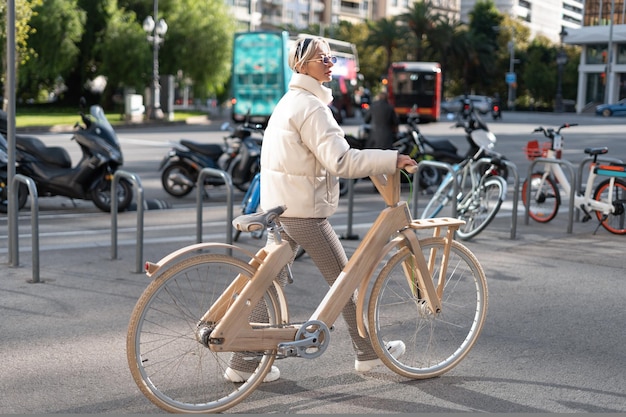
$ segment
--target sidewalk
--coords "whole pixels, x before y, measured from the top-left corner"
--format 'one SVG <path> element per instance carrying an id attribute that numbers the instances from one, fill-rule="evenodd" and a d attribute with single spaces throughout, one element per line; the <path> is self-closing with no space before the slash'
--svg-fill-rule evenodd
<path id="1" fill-rule="evenodd" d="M 125 354 L 126 330 L 133 306 L 150 280 L 143 274 L 134 272 L 134 244 L 126 243 L 121 246 L 118 259 L 111 260 L 109 243 L 104 241 L 98 248 L 44 250 L 41 255 L 41 283 L 32 283 L 30 252 L 21 253 L 19 268 L 7 267 L 5 256 L 1 256 L 0 300 L 2 344 L 0 413 L 6 414 L 41 413 L 160 413 L 138 390 L 130 376 Z M 546 228 L 541 225 L 524 225 L 520 218 L 517 239 L 510 239 L 509 231 L 510 219 L 499 219 L 484 232 L 466 244 L 480 260 L 490 281 L 491 314 L 482 341 L 461 368 L 450 376 L 417 385 L 410 383 L 399 384 L 396 377 L 363 378 L 353 373 L 349 343 L 342 320 L 324 360 L 311 366 L 297 359 L 279 363 L 285 377 L 275 385 L 262 388 L 231 412 L 257 413 L 278 412 L 297 413 L 297 405 L 304 393 L 290 392 L 290 384 L 308 382 L 309 395 L 321 397 L 310 405 L 307 412 L 326 413 L 363 413 L 412 412 L 431 408 L 417 405 L 425 399 L 415 394 L 416 387 L 440 384 L 466 372 L 479 372 L 490 375 L 506 366 L 521 369 L 514 345 L 504 350 L 510 352 L 500 359 L 503 349 L 491 352 L 492 337 L 503 343 L 513 335 L 502 335 L 508 315 L 501 316 L 503 308 L 515 308 L 507 294 L 512 291 L 515 302 L 539 307 L 537 297 L 559 298 L 559 292 L 550 287 L 563 285 L 581 274 L 581 259 L 588 265 L 602 265 L 602 281 L 616 283 L 617 277 L 624 278 L 623 237 L 609 235 L 601 230 L 594 236 L 589 227 L 576 223 L 572 234 L 567 234 L 563 223 Z M 293 266 L 298 280 L 288 295 L 293 316 L 312 308 L 315 298 L 302 285 L 313 279 L 314 287 L 319 285 L 319 272 L 306 255 Z M 376 395 L 381 390 L 390 390 L 406 399 L 385 405 L 385 410 L 373 408 L 365 401 L 360 407 L 348 400 L 353 395 Z M 154 261 L 185 244 L 149 242 L 145 244 L 144 259 Z M 550 288 L 518 299 L 519 281 L 528 281 L 532 276 Z M 344 395 L 332 401 L 320 392 L 339 374 L 351 379 L 334 388 L 346 391 Z M 357 224 L 353 231 L 360 239 L 342 241 L 348 253 L 352 253 L 366 232 L 363 226 Z M 589 341 L 593 339 L 587 333 L 595 328 L 579 322 L 576 339 Z M 238 244 L 253 251 L 264 242 L 242 237 Z M 610 346 L 623 346 L 622 335 L 612 334 L 618 340 L 604 339 L 610 354 L 616 353 Z M 533 263 L 546 266 L 551 279 L 543 278 L 531 267 Z M 584 296 L 589 307 L 597 303 L 613 303 L 610 299 L 596 300 L 591 293 Z M 469 379 L 463 385 L 479 393 L 480 380 Z M 626 411 L 626 400 L 614 400 L 613 410 Z M 577 392 L 589 385 L 599 384 L 595 378 L 588 375 Z M 544 318 L 539 322 L 567 320 L 558 315 Z M 483 403 L 480 410 L 504 411 Z M 477 410 L 478 404 L 473 403 L 463 411 Z M 624 291 L 616 286 L 611 292 L 616 296 Z M 609 376 L 603 376 L 607 384 L 614 384 Z M 482 357 L 481 350 L 487 350 L 488 359 Z M 508 365 L 488 365 L 501 362 L 508 361 Z M 541 363 L 541 354 L 532 355 Z M 575 298 L 570 301 L 581 305 L 581 301 Z M 339 234 L 346 229 L 336 226 Z"/>

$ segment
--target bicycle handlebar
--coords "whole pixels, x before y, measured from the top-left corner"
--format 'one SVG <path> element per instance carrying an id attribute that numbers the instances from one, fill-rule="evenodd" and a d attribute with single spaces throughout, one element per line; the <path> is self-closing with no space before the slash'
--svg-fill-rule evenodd
<path id="1" fill-rule="evenodd" d="M 542 132 L 545 136 L 552 139 L 552 137 L 553 139 L 555 134 L 559 134 L 561 130 L 561 129 L 575 126 L 579 125 L 576 123 L 563 123 L 555 132 L 554 128 L 547 128 L 547 129 L 541 126 L 538 126 L 540 127 L 534 129 L 532 133 L 538 132 Z"/>
<path id="2" fill-rule="evenodd" d="M 403 168 L 403 169 L 410 174 L 412 174 L 416 172 L 418 168 L 418 166 L 416 165 L 409 165 Z"/>

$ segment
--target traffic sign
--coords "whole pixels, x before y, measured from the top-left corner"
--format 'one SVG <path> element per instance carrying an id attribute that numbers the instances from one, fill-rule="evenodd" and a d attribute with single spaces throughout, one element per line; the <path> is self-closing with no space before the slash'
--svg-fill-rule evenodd
<path id="1" fill-rule="evenodd" d="M 505 80 L 507 84 L 511 84 L 516 83 L 516 73 L 514 72 L 508 72 L 507 74 L 506 72 Z"/>

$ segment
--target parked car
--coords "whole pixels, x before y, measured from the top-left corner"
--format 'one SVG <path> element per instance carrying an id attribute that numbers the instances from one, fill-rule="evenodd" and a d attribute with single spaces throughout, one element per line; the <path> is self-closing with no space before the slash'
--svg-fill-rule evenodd
<path id="1" fill-rule="evenodd" d="M 477 95 L 468 95 L 467 97 L 470 99 L 475 109 L 479 111 L 482 114 L 486 114 L 491 111 L 491 98 L 487 96 Z M 464 95 L 460 95 L 451 99 L 443 101 L 441 104 L 441 110 L 448 113 L 456 113 L 461 109 L 462 101 L 466 96 Z"/>
<path id="2" fill-rule="evenodd" d="M 604 104 L 596 106 L 596 112 L 595 110 L 596 115 L 601 115 L 605 117 L 609 117 L 615 115 L 615 116 L 622 115 L 626 115 L 626 98 L 612 104 Z"/>

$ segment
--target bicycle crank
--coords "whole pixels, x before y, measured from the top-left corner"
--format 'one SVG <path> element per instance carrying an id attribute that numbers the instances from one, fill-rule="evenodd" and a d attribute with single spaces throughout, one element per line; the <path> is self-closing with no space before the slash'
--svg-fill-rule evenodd
<path id="1" fill-rule="evenodd" d="M 294 357 L 295 356 L 310 359 L 319 357 L 326 349 L 330 341 L 330 331 L 326 324 L 317 320 L 311 320 L 301 325 L 295 336 L 295 340 L 291 342 L 285 342 L 278 344 L 278 354 L 281 355 Z"/>

